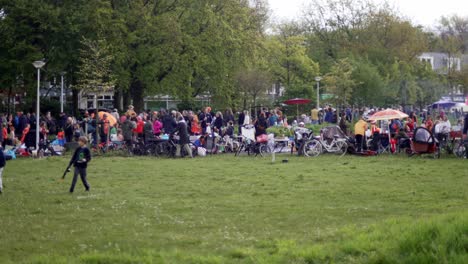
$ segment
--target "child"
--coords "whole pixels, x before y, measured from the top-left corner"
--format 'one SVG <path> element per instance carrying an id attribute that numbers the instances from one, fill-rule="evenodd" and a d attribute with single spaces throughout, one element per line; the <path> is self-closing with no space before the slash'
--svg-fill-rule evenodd
<path id="1" fill-rule="evenodd" d="M 2 146 L 0 146 L 0 193 L 1 195 L 3 191 L 2 176 L 3 171 L 6 164 L 6 161 Z"/>
<path id="2" fill-rule="evenodd" d="M 77 140 L 78 142 L 78 140 L 81 136 L 81 128 L 79 124 L 77 122 L 74 126 L 74 129 L 73 136 L 76 142 Z"/>
<path id="3" fill-rule="evenodd" d="M 90 150 L 86 146 L 88 139 L 82 135 L 78 140 L 79 146 L 75 151 L 70 162 L 70 166 L 72 163 L 75 168 L 74 175 L 70 189 L 70 193 L 73 193 L 76 182 L 79 174 L 84 186 L 86 191 L 90 191 L 90 187 L 86 179 L 87 174 L 86 171 L 87 165 L 91 158 Z"/>
<path id="4" fill-rule="evenodd" d="M 57 139 L 59 143 L 59 145 L 63 147 L 65 143 L 64 137 L 65 139 L 65 134 L 62 128 L 60 128 L 58 133 L 57 135 Z"/>

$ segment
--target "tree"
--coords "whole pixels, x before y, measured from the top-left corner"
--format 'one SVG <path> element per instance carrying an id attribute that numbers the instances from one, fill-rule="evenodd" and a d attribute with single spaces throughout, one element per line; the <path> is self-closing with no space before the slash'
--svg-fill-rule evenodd
<path id="1" fill-rule="evenodd" d="M 113 57 L 110 53 L 108 45 L 105 40 L 92 40 L 83 38 L 82 45 L 83 46 L 80 50 L 80 67 L 77 74 L 79 79 L 78 86 L 83 93 L 91 92 L 96 93 L 102 91 L 109 91 L 113 89 L 115 84 L 115 78 L 111 70 L 111 64 L 113 60 Z"/>
<path id="2" fill-rule="evenodd" d="M 294 94 L 304 89 L 304 87 L 311 87 L 314 83 L 314 79 L 319 73 L 319 65 L 309 58 L 306 53 L 305 39 L 298 25 L 292 22 L 279 25 L 277 28 L 277 34 L 272 36 L 266 41 L 267 51 L 267 55 L 270 67 L 270 71 L 276 81 L 280 83 L 286 87 L 286 93 Z"/>
<path id="3" fill-rule="evenodd" d="M 372 105 L 381 106 L 385 104 L 384 96 L 383 95 L 383 91 L 386 85 L 384 78 L 380 74 L 378 68 L 367 60 L 361 59 L 363 60 L 357 60 L 352 62 L 354 69 L 352 73 L 352 78 L 356 81 L 356 85 L 353 90 L 352 94 L 351 101 L 354 105 L 361 106 Z"/>
<path id="4" fill-rule="evenodd" d="M 272 80 L 271 75 L 267 72 L 258 68 L 253 68 L 240 71 L 236 77 L 237 81 L 237 85 L 243 97 L 243 109 L 247 109 L 247 102 L 252 103 L 254 107 L 257 106 L 257 102 L 258 98 L 265 94 L 268 89 L 271 88 Z M 250 102 L 249 98 L 252 98 L 252 101 Z"/>
<path id="5" fill-rule="evenodd" d="M 331 67 L 331 69 L 329 73 L 325 75 L 324 80 L 326 90 L 334 95 L 334 100 L 338 106 L 347 106 L 352 95 L 354 87 L 358 84 L 356 82 L 352 77 L 354 68 L 351 62 L 347 59 L 341 59 Z"/>

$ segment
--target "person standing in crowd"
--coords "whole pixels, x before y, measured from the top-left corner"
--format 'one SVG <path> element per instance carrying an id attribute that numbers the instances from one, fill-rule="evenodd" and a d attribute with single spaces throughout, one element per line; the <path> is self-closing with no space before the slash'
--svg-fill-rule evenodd
<path id="1" fill-rule="evenodd" d="M 255 136 L 257 137 L 261 135 L 266 134 L 266 130 L 268 127 L 268 125 L 266 117 L 265 112 L 262 111 L 259 116 L 255 121 L 254 123 L 255 127 Z"/>
<path id="2" fill-rule="evenodd" d="M 2 179 L 3 171 L 6 165 L 6 159 L 4 153 L 3 148 L 0 144 L 0 194 L 4 193 L 3 192 L 3 183 Z"/>
<path id="3" fill-rule="evenodd" d="M 311 111 L 311 122 L 314 126 L 315 125 L 319 123 L 319 111 L 315 106 Z"/>
<path id="4" fill-rule="evenodd" d="M 144 126 L 145 124 L 142 117 L 141 116 L 137 116 L 136 119 L 136 127 L 133 132 L 134 132 L 136 139 L 140 138 L 143 139 L 144 137 Z"/>
<path id="5" fill-rule="evenodd" d="M 352 122 L 352 111 L 350 107 L 348 106 L 345 111 L 346 121 L 348 122 Z"/>
<path id="6" fill-rule="evenodd" d="M 432 134 L 433 130 L 433 124 L 432 117 L 429 115 L 428 115 L 425 122 L 425 126 Z"/>
<path id="7" fill-rule="evenodd" d="M 133 141 L 132 143 L 133 133 L 133 129 L 136 128 L 136 123 L 132 121 L 130 115 L 128 114 L 127 113 L 126 118 L 122 125 L 122 132 L 125 143 L 128 149 L 130 150 L 132 149 Z"/>
<path id="8" fill-rule="evenodd" d="M 66 114 L 63 112 L 61 112 L 59 117 L 59 121 L 58 122 L 59 128 L 63 128 L 61 129 L 65 130 L 65 125 L 66 127 L 67 121 L 68 119 Z"/>
<path id="9" fill-rule="evenodd" d="M 66 142 L 72 142 L 73 138 L 73 121 L 72 117 L 68 117 L 64 128 L 65 138 Z"/>
<path id="10" fill-rule="evenodd" d="M 195 113 L 192 117 L 192 121 L 191 132 L 193 135 L 200 135 L 201 131 L 201 128 L 199 122 L 198 117 Z"/>
<path id="11" fill-rule="evenodd" d="M 187 125 L 181 113 L 177 113 L 176 116 L 177 122 L 177 126 L 171 135 L 171 138 L 175 132 L 179 135 L 179 141 L 177 145 L 176 146 L 176 157 L 181 157 L 181 148 L 184 148 L 188 157 L 192 158 L 192 153 L 189 143 L 190 145 L 190 137 L 187 129 Z"/>
<path id="12" fill-rule="evenodd" d="M 6 135 L 4 133 L 4 128 L 6 125 L 6 119 L 4 122 L 4 119 L 3 114 L 0 114 L 0 145 L 4 146 L 5 138 L 6 140 Z"/>
<path id="13" fill-rule="evenodd" d="M 233 112 L 231 108 L 227 108 L 224 115 L 223 116 L 223 126 L 227 126 L 230 121 L 232 121 L 234 124 L 235 119 L 234 121 L 234 116 Z"/>
<path id="14" fill-rule="evenodd" d="M 207 127 L 211 125 L 212 119 L 211 111 L 211 107 L 207 106 L 209 107 L 205 107 L 199 116 L 199 120 L 201 123 L 202 133 L 203 135 L 207 133 Z"/>
<path id="15" fill-rule="evenodd" d="M 153 128 L 153 132 L 155 136 L 159 137 L 161 133 L 162 125 L 162 124 L 159 120 L 159 118 L 157 114 L 155 116 L 154 114 Z"/>
<path id="16" fill-rule="evenodd" d="M 1 127 L 2 127 L 0 132 L 2 135 L 2 139 L 0 143 L 0 144 L 4 149 L 8 141 L 8 133 L 7 124 L 5 123 L 4 122 L 2 126 L 0 126 Z"/>
<path id="17" fill-rule="evenodd" d="M 163 114 L 162 119 L 163 129 L 165 134 L 171 134 L 177 125 L 177 123 L 174 118 L 171 114 L 166 112 L 167 111 L 163 111 L 162 114 Z"/>
<path id="18" fill-rule="evenodd" d="M 270 115 L 268 119 L 268 125 L 271 126 L 276 126 L 278 123 L 278 116 L 276 112 L 277 111 L 272 111 L 270 114 Z"/>
<path id="19" fill-rule="evenodd" d="M 100 122 L 100 131 L 101 143 L 107 144 L 109 132 L 110 132 L 110 123 L 108 119 L 107 114 L 104 114 L 102 119 Z"/>
<path id="20" fill-rule="evenodd" d="M 363 117 L 355 124 L 354 129 L 355 136 L 357 147 L 357 152 L 362 152 L 363 149 L 365 149 L 365 143 L 363 139 L 364 139 L 365 133 L 367 129 L 367 123 L 364 119 L 364 117 Z"/>
<path id="21" fill-rule="evenodd" d="M 79 147 L 75 151 L 70 161 L 69 165 L 73 165 L 75 169 L 74 170 L 74 175 L 71 186 L 69 192 L 73 193 L 79 174 L 86 191 L 90 191 L 90 186 L 87 180 L 87 165 L 91 159 L 91 155 L 90 150 L 86 147 L 87 141 L 87 137 L 80 137 L 78 141 Z"/>
<path id="22" fill-rule="evenodd" d="M 130 116 L 132 118 L 137 116 L 136 112 L 134 111 L 134 107 L 133 105 L 129 105 L 126 113 L 125 114 L 126 116 Z"/>
<path id="23" fill-rule="evenodd" d="M 116 108 L 114 108 L 112 113 L 111 114 L 117 121 L 120 120 L 120 116 L 118 112 L 118 109 Z"/>
<path id="24" fill-rule="evenodd" d="M 465 158 L 468 159 L 468 113 L 466 113 L 464 119 L 464 124 L 462 134 L 463 132 L 463 137 L 465 148 Z"/>
<path id="25" fill-rule="evenodd" d="M 241 129 L 244 123 L 245 117 L 244 111 L 241 111 L 238 116 L 238 132 L 240 135 L 242 130 Z"/>
<path id="26" fill-rule="evenodd" d="M 154 140 L 154 135 L 152 123 L 146 118 L 145 117 L 143 132 L 144 130 L 144 140 L 145 144 L 150 144 L 148 143 Z"/>
<path id="27" fill-rule="evenodd" d="M 418 120 L 416 115 L 415 112 L 411 112 L 409 116 L 409 119 L 413 119 L 412 120 L 415 126 L 417 126 L 417 124 Z"/>
<path id="28" fill-rule="evenodd" d="M 221 134 L 222 129 L 223 125 L 223 117 L 222 113 L 218 111 L 217 113 L 216 111 L 215 117 L 213 121 L 213 125 L 214 131 L 218 133 L 219 134 Z"/>
<path id="29" fill-rule="evenodd" d="M 243 126 L 250 125 L 251 123 L 251 118 L 249 112 L 250 111 L 244 110 L 244 119 Z"/>
<path id="30" fill-rule="evenodd" d="M 415 123 L 413 118 L 409 117 L 406 123 L 405 124 L 405 131 L 411 133 L 413 132 L 416 126 L 416 123 Z"/>
<path id="31" fill-rule="evenodd" d="M 48 131 L 49 129 L 49 134 L 54 135 L 58 134 L 57 133 L 56 122 L 54 118 L 52 116 L 50 111 L 49 110 L 46 114 L 44 122 L 45 120 Z"/>
<path id="32" fill-rule="evenodd" d="M 343 131 L 345 135 L 348 135 L 347 122 L 346 123 L 347 119 L 347 115 L 346 117 L 345 113 L 341 113 L 341 117 L 339 122 L 339 126 L 342 131 Z"/>
<path id="33" fill-rule="evenodd" d="M 324 121 L 328 123 L 332 123 L 333 119 L 333 112 L 331 107 L 330 107 L 326 110 L 325 114 Z"/>

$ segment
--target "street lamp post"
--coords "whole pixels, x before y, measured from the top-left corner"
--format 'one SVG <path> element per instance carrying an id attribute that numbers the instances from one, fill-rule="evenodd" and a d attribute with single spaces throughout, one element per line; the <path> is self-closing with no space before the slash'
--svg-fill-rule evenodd
<path id="1" fill-rule="evenodd" d="M 41 61 L 37 61 L 33 62 L 33 66 L 37 69 L 37 91 L 36 110 L 36 146 L 35 150 L 38 151 L 39 147 L 39 140 L 40 126 L 39 122 L 40 112 L 40 71 L 42 67 L 46 64 L 44 61 L 40 60 Z"/>
<path id="2" fill-rule="evenodd" d="M 60 73 L 61 75 L 61 87 L 60 102 L 61 108 L 60 108 L 61 113 L 64 112 L 64 76 L 66 73 L 67 72 L 62 72 Z"/>
<path id="3" fill-rule="evenodd" d="M 316 79 L 315 80 L 317 83 L 317 110 L 319 109 L 320 91 L 319 93 L 320 89 L 320 82 L 322 79 L 322 77 L 318 76 L 314 78 Z"/>

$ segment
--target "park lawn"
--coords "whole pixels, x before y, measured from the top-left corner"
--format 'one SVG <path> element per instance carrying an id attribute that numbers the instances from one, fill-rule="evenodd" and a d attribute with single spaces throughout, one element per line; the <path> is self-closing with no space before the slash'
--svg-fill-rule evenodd
<path id="1" fill-rule="evenodd" d="M 72 176 L 68 175 L 64 182 L 59 180 L 68 161 L 64 158 L 51 158 L 43 160 L 21 159 L 9 162 L 4 173 L 5 190 L 0 197 L 0 263 L 330 263 L 359 263 L 368 262 L 383 263 L 449 261 L 453 263 L 468 260 L 468 164 L 466 160 L 447 158 L 438 159 L 398 156 L 363 157 L 323 155 L 317 158 L 305 158 L 286 155 L 277 157 L 273 165 L 270 158 L 219 156 L 181 160 L 172 159 L 108 157 L 94 158 L 88 170 L 91 191 L 87 194 L 79 181 L 74 194 L 67 193 Z M 281 159 L 289 159 L 289 163 L 282 163 Z"/>

